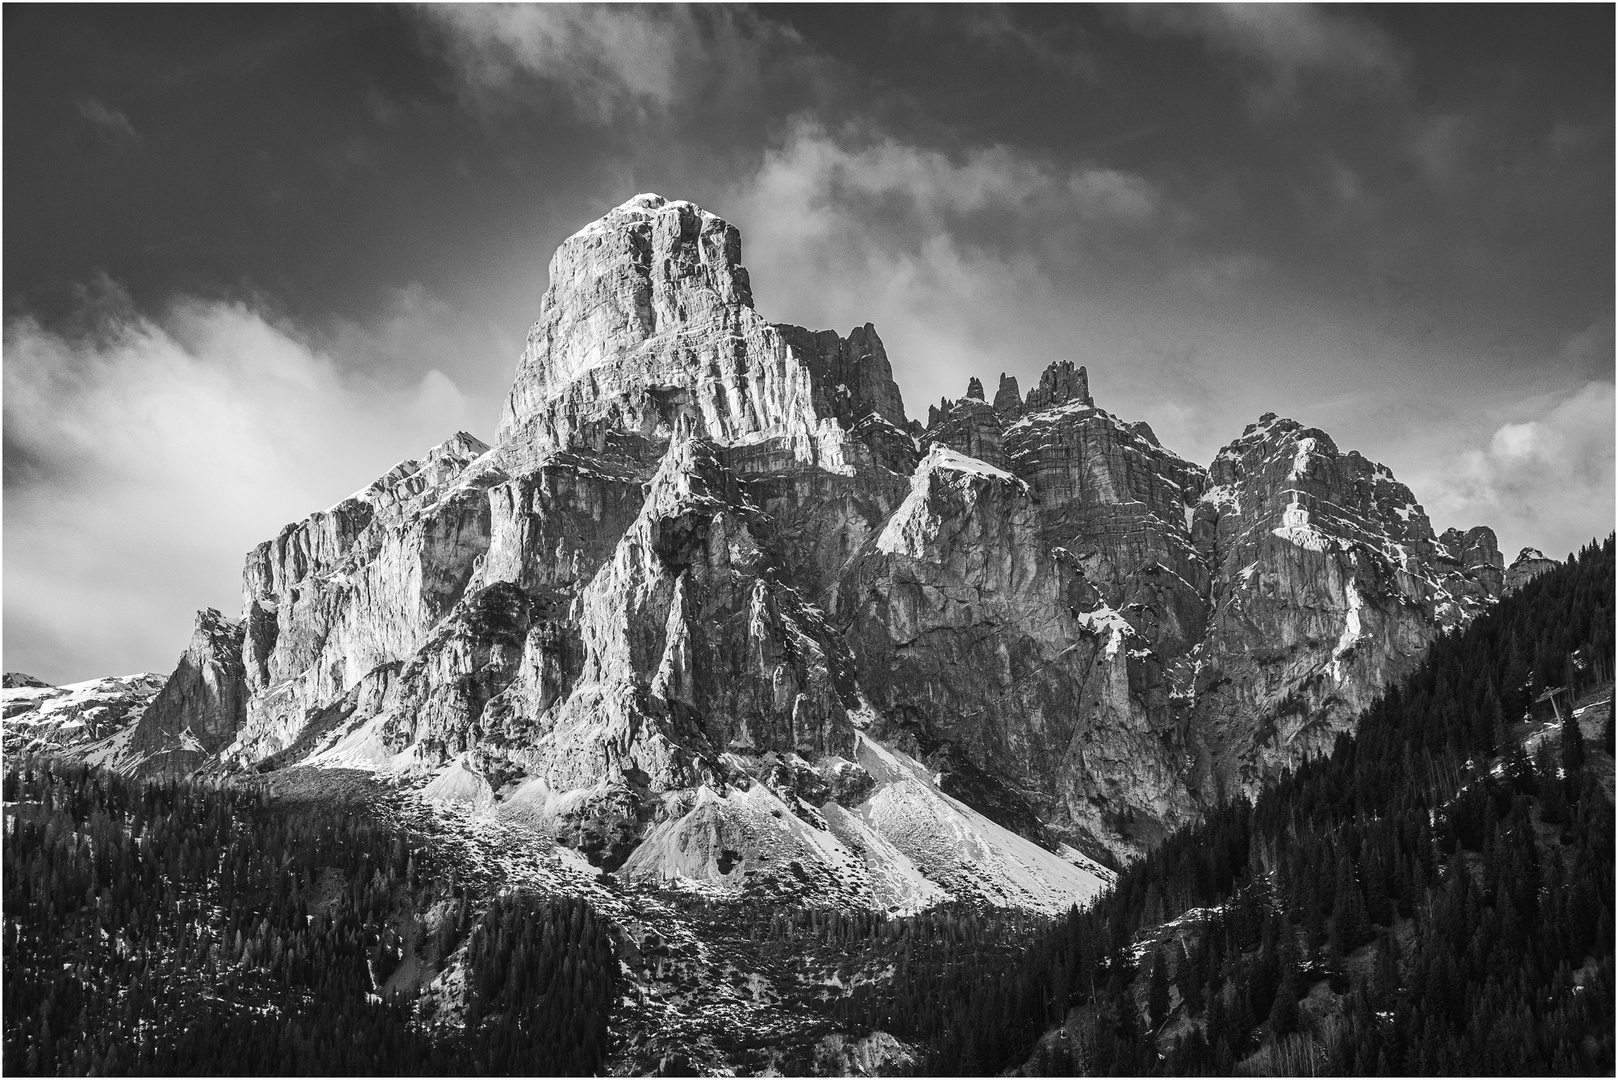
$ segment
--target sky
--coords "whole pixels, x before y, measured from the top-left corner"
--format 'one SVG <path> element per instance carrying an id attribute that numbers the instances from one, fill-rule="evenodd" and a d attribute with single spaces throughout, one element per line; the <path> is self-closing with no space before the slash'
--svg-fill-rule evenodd
<path id="1" fill-rule="evenodd" d="M 1492 525 L 1508 562 L 1527 544 L 1559 558 L 1614 527 L 1614 9 L 1610 6 L 902 6 L 5 6 L 4 27 L 4 667 L 59 682 L 173 666 L 200 606 L 239 615 L 241 559 L 252 546 L 462 428 L 490 440 L 559 241 L 639 191 L 692 200 L 738 226 L 760 313 L 816 329 L 877 325 L 911 414 L 1007 371 L 1028 387 L 1057 358 L 1087 364 L 1096 402 L 1204 465 L 1264 411 L 1290 416 L 1389 466 L 1443 528 Z"/>

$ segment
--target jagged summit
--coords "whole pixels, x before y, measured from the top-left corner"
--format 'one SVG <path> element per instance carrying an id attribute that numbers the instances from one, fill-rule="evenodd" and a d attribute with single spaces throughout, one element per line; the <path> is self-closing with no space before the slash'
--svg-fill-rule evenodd
<path id="1" fill-rule="evenodd" d="M 843 469 L 868 458 L 908 468 L 908 462 L 889 460 L 892 448 L 850 434 L 855 425 L 872 414 L 901 430 L 909 423 L 881 341 L 870 324 L 842 336 L 769 323 L 755 311 L 738 229 L 692 203 L 646 193 L 627 201 L 563 242 L 550 262 L 550 280 L 502 416 L 498 439 L 512 460 L 531 463 L 548 452 L 573 448 L 601 451 L 609 438 L 624 435 L 665 442 L 680 416 L 687 416 L 705 436 L 726 444 L 768 442 L 782 446 L 794 459 Z"/>
<path id="2" fill-rule="evenodd" d="M 1549 558 L 1536 548 L 1525 546 L 1504 573 L 1503 592 L 1508 595 L 1516 592 L 1534 578 L 1560 565 L 1557 561 Z"/>

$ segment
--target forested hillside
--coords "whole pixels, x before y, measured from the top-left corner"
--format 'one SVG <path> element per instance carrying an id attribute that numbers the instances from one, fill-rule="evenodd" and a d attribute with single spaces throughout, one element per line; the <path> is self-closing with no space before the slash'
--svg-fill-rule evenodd
<path id="1" fill-rule="evenodd" d="M 993 1072 L 1021 1065 L 1031 1073 L 1140 1074 L 1611 1074 L 1614 1066 L 1612 721 L 1614 541 L 1610 536 L 1435 645 L 1422 668 L 1366 712 L 1357 733 L 1249 803 L 1230 804 L 1131 867 L 1100 904 L 1070 916 L 1030 949 L 1018 979 L 983 985 L 953 1008 L 929 1040 L 933 1072 Z M 1592 745 L 1571 715 L 1544 739 L 1518 718 L 1550 687 L 1567 687 L 1566 702 L 1588 697 L 1605 719 Z"/>
<path id="2" fill-rule="evenodd" d="M 606 923 L 578 899 L 507 896 L 478 916 L 474 898 L 404 833 L 357 814 L 276 802 L 254 793 L 187 783 L 144 783 L 46 760 L 9 763 L 5 776 L 4 909 L 4 1071 L 14 1075 L 154 1074 L 591 1073 L 602 1067 L 618 969 Z M 410 1022 L 416 990 L 459 949 L 466 950 L 466 1028 Z"/>

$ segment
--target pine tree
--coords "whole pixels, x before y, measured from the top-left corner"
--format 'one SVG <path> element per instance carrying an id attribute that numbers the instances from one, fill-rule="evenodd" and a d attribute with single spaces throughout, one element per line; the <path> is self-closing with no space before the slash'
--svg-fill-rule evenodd
<path id="1" fill-rule="evenodd" d="M 1279 1037 L 1289 1034 L 1296 1030 L 1298 1021 L 1299 971 L 1295 949 L 1289 940 L 1284 942 L 1279 951 L 1279 962 L 1281 970 L 1281 978 L 1268 1019 L 1273 1034 Z"/>
<path id="2" fill-rule="evenodd" d="M 1168 964 L 1162 949 L 1158 948 L 1154 954 L 1147 1001 L 1152 1028 L 1156 1030 L 1161 1028 L 1168 1014 L 1170 1002 Z"/>
<path id="3" fill-rule="evenodd" d="M 1586 755 L 1583 735 L 1579 724 L 1572 714 L 1571 706 L 1563 719 L 1561 731 L 1561 764 L 1567 775 L 1571 779 L 1582 770 Z"/>

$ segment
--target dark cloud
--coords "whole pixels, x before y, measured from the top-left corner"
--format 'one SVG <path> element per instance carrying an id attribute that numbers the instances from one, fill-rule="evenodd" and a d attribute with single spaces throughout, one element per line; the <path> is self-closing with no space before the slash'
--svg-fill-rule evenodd
<path id="1" fill-rule="evenodd" d="M 60 678 L 169 664 L 197 603 L 226 605 L 244 547 L 459 427 L 491 428 L 559 240 L 639 190 L 693 199 L 741 226 L 759 307 L 768 318 L 841 328 L 876 322 L 912 411 L 1004 369 L 1027 383 L 1053 358 L 1086 363 L 1103 406 L 1151 422 L 1167 445 L 1199 461 L 1269 409 L 1324 427 L 1410 481 L 1440 526 L 1496 523 L 1504 546 L 1570 547 L 1611 527 L 1614 251 L 1612 8 L 1208 6 L 445 6 L 418 8 L 6 8 L 5 62 L 7 644 Z"/>

